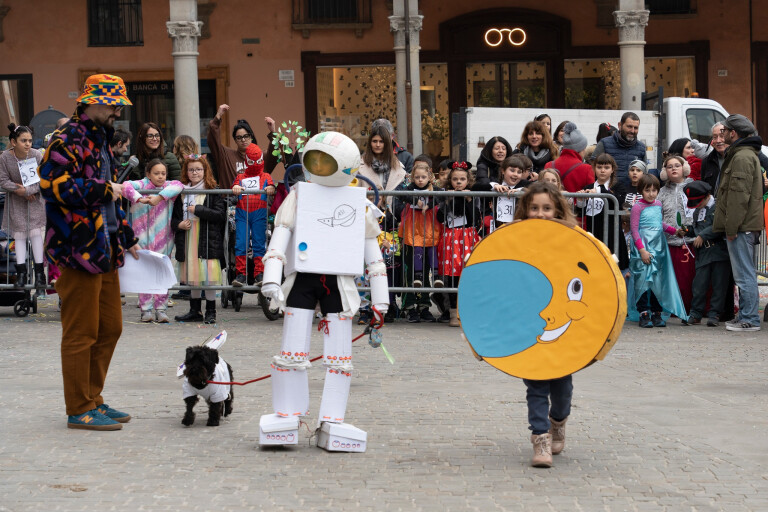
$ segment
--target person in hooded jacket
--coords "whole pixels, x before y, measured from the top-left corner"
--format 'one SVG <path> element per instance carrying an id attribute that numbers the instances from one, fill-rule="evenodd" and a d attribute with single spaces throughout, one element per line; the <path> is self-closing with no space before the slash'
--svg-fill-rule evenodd
<path id="1" fill-rule="evenodd" d="M 733 273 L 736 284 L 739 288 L 739 310 L 738 317 L 725 325 L 728 331 L 756 331 L 760 329 L 758 284 L 754 266 L 754 252 L 755 236 L 763 230 L 763 175 L 758 155 L 762 147 L 762 139 L 755 135 L 754 125 L 743 115 L 735 114 L 728 117 L 723 124 L 723 134 L 725 143 L 730 144 L 725 156 L 720 184 L 717 193 L 713 226 L 713 233 L 725 233 Z"/>
<path id="2" fill-rule="evenodd" d="M 494 181 L 499 174 L 499 166 L 507 157 L 512 155 L 513 149 L 507 140 L 499 136 L 495 136 L 487 141 L 476 164 L 475 182 L 471 189 L 475 191 L 492 191 L 491 181 Z"/>

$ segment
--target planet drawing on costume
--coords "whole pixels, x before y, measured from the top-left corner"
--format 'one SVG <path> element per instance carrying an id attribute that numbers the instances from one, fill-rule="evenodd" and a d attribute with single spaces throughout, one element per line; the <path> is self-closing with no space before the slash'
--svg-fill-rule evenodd
<path id="1" fill-rule="evenodd" d="M 534 380 L 556 379 L 571 374 L 603 358 L 616 342 L 626 315 L 626 289 L 623 278 L 608 248 L 589 233 L 559 221 L 541 220 L 529 220 L 509 224 L 495 231 L 476 245 L 461 275 L 458 294 L 459 315 L 464 334 L 476 356 L 502 371 L 517 377 Z"/>
<path id="2" fill-rule="evenodd" d="M 338 227 L 336 226 L 346 227 L 350 226 L 354 223 L 356 216 L 356 211 L 351 205 L 343 204 L 335 208 L 332 217 L 318 219 L 318 221 L 330 227 Z"/>

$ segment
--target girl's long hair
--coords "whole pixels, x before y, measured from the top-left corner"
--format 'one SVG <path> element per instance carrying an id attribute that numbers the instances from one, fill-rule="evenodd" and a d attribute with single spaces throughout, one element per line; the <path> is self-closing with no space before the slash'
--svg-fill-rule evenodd
<path id="1" fill-rule="evenodd" d="M 205 155 L 194 154 L 185 156 L 182 163 L 181 178 L 181 182 L 185 185 L 189 185 L 190 181 L 188 175 L 188 165 L 194 162 L 199 162 L 203 165 L 204 171 L 204 176 L 203 178 L 205 189 L 217 189 L 218 185 L 213 175 L 212 169 L 205 156 Z"/>
<path id="2" fill-rule="evenodd" d="M 180 164 L 183 163 L 185 158 L 189 155 L 197 154 L 200 152 L 196 142 L 190 135 L 180 135 L 175 138 L 173 148 L 173 152 Z"/>
<path id="3" fill-rule="evenodd" d="M 517 206 L 513 220 L 523 220 L 527 219 L 528 211 L 534 196 L 543 193 L 547 194 L 555 205 L 555 218 L 563 221 L 572 226 L 576 225 L 575 218 L 570 205 L 562 194 L 551 184 L 538 181 L 528 187 L 523 195 L 517 202 Z"/>
<path id="4" fill-rule="evenodd" d="M 377 135 L 381 137 L 384 143 L 384 146 L 382 154 L 382 159 L 386 159 L 389 154 L 389 162 L 387 162 L 392 170 L 396 169 L 398 167 L 399 161 L 393 150 L 392 140 L 389 131 L 380 125 L 375 127 L 374 127 L 369 135 L 362 159 L 366 165 L 371 166 L 376 157 L 371 148 L 371 142 L 373 137 Z"/>

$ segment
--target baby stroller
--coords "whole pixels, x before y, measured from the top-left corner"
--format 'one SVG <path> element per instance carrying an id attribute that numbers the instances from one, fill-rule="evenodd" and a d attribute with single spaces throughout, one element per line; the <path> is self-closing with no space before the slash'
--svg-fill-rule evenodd
<path id="1" fill-rule="evenodd" d="M 0 306 L 5 307 L 13 307 L 14 314 L 18 317 L 24 317 L 28 315 L 30 311 L 37 313 L 38 306 L 36 293 L 32 293 L 30 289 L 16 289 L 4 288 L 0 290 Z M 15 281 L 16 270 L 15 269 L 15 256 L 13 258 L 10 250 L 11 246 L 11 239 L 5 232 L 0 230 L 0 284 L 10 284 Z"/>

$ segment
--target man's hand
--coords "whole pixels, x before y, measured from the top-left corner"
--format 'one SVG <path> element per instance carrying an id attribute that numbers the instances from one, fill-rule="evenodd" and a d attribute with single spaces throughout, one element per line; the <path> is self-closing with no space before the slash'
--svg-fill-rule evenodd
<path id="1" fill-rule="evenodd" d="M 138 250 L 142 249 L 138 246 L 140 245 L 136 244 L 135 245 L 128 249 L 128 251 L 134 258 L 134 259 L 138 260 L 139 258 Z"/>
<path id="2" fill-rule="evenodd" d="M 273 118 L 267 116 L 264 119 L 270 132 L 275 132 L 276 130 L 276 124 Z"/>
<path id="3" fill-rule="evenodd" d="M 121 198 L 123 190 L 123 184 L 115 183 L 116 182 L 111 182 L 112 190 L 112 201 L 116 201 Z"/>
<path id="4" fill-rule="evenodd" d="M 701 236 L 697 236 L 694 240 L 693 242 L 693 246 L 696 248 L 700 248 L 703 244 L 703 239 Z"/>

